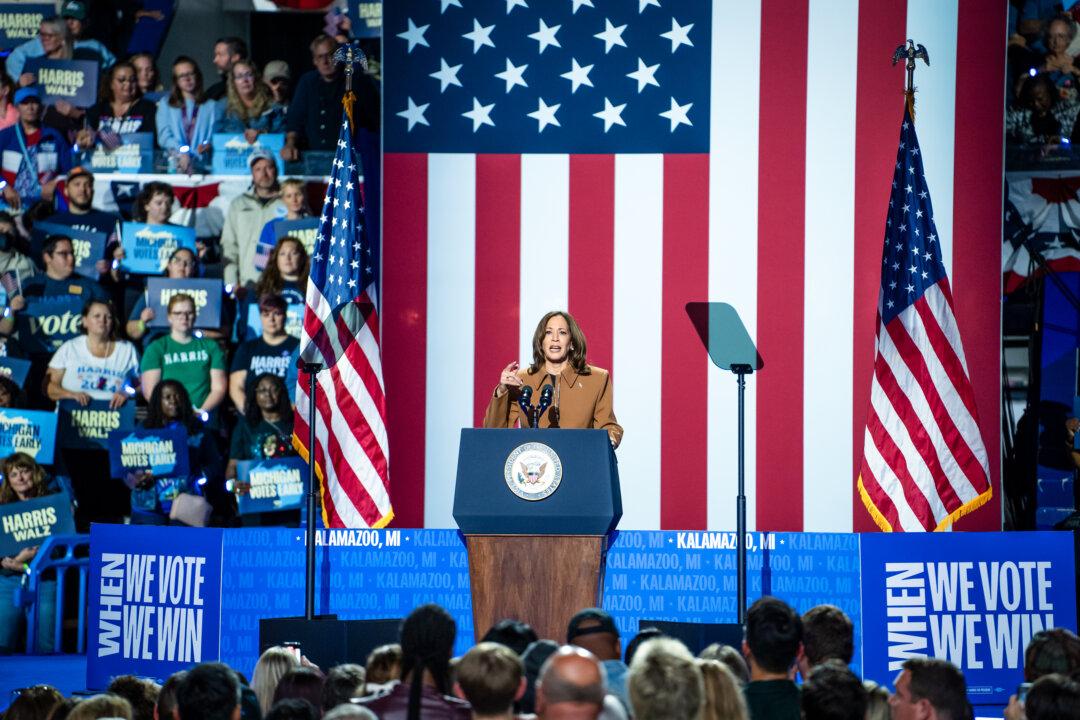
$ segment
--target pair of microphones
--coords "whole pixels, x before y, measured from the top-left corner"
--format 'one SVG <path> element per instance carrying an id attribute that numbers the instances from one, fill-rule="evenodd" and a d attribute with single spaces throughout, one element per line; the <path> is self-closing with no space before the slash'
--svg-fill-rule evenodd
<path id="1" fill-rule="evenodd" d="M 538 428 L 540 419 L 552 404 L 554 393 L 554 387 L 549 383 L 541 387 L 539 403 L 535 406 L 531 403 L 533 388 L 527 385 L 522 387 L 518 401 L 520 409 L 528 420 L 530 428 Z"/>

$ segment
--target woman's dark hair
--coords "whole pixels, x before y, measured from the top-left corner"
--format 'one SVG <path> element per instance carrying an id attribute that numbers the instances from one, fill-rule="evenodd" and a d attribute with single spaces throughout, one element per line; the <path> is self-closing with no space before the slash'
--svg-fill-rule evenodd
<path id="1" fill-rule="evenodd" d="M 168 421 L 164 416 L 161 406 L 162 395 L 166 387 L 172 388 L 180 397 L 179 421 L 190 433 L 199 429 L 199 421 L 195 414 L 187 389 L 178 381 L 170 379 L 159 382 L 154 388 L 148 404 L 147 415 L 142 427 L 150 429 L 164 428 Z"/>
<path id="2" fill-rule="evenodd" d="M 260 297 L 266 294 L 282 294 L 285 282 L 277 265 L 278 256 L 283 246 L 287 243 L 293 243 L 299 251 L 302 259 L 298 272 L 299 277 L 297 284 L 300 291 L 306 293 L 306 285 L 309 274 L 310 260 L 306 248 L 300 239 L 290 236 L 286 236 L 279 239 L 271 251 L 266 265 L 255 286 L 255 296 Z"/>
<path id="3" fill-rule="evenodd" d="M 440 694 L 447 695 L 451 694 L 450 661 L 456 634 L 456 623 L 448 612 L 437 604 L 426 604 L 414 609 L 403 622 L 400 633 L 400 643 L 402 651 L 401 680 L 411 679 L 407 720 L 419 720 L 424 670 L 430 673 Z"/>
<path id="4" fill-rule="evenodd" d="M 172 62 L 172 89 L 169 96 L 168 104 L 173 107 L 179 108 L 184 106 L 184 98 L 177 82 L 176 73 L 176 69 L 179 64 L 186 63 L 192 65 L 196 79 L 195 90 L 195 101 L 198 106 L 204 103 L 206 99 L 204 91 L 204 82 L 203 75 L 199 66 L 194 59 L 185 55 L 180 55 Z"/>
<path id="5" fill-rule="evenodd" d="M 37 685 L 20 690 L 18 695 L 12 702 L 4 715 L 5 720 L 46 720 L 53 708 L 63 701 L 63 695 L 55 688 L 48 685 Z"/>
<path id="6" fill-rule="evenodd" d="M 1019 94 L 1019 100 L 1021 105 L 1025 108 L 1034 109 L 1034 92 L 1037 87 L 1043 87 L 1047 92 L 1051 100 L 1051 107 L 1057 104 L 1060 95 L 1056 85 L 1047 74 L 1040 73 L 1029 77 L 1024 81 Z"/>
<path id="7" fill-rule="evenodd" d="M 292 411 L 292 407 L 290 403 L 288 392 L 283 379 L 279 376 L 272 373 L 261 373 L 255 379 L 251 386 L 252 390 L 251 396 L 246 399 L 245 406 L 245 419 L 251 427 L 257 426 L 263 419 L 262 411 L 254 397 L 259 384 L 265 380 L 271 381 L 278 388 L 279 396 L 277 406 L 272 410 L 279 413 L 284 417 L 289 417 Z"/>
<path id="8" fill-rule="evenodd" d="M 25 408 L 27 404 L 27 400 L 25 392 L 23 388 L 19 386 L 8 376 L 0 375 L 0 387 L 6 390 L 11 399 L 11 405 L 5 407 L 18 408 Z"/>
<path id="9" fill-rule="evenodd" d="M 547 324 L 553 317 L 560 316 L 566 321 L 569 330 L 570 344 L 567 355 L 567 362 L 579 376 L 590 374 L 586 357 L 587 347 L 585 337 L 573 317 L 567 311 L 552 311 L 547 313 L 542 317 L 535 330 L 532 343 L 533 355 L 533 361 L 528 370 L 528 374 L 535 374 L 545 365 L 545 359 L 543 349 L 543 343 Z"/>
<path id="10" fill-rule="evenodd" d="M 169 196 L 171 198 L 175 199 L 175 194 L 171 185 L 167 183 L 157 181 L 153 181 L 143 185 L 135 200 L 133 207 L 133 216 L 136 222 L 146 222 L 147 216 L 146 208 L 153 197 L 160 194 Z"/>
<path id="11" fill-rule="evenodd" d="M 264 720 L 318 720 L 319 714 L 317 708 L 304 698 L 289 698 L 276 701 L 265 716 Z"/>
<path id="12" fill-rule="evenodd" d="M 194 271 L 191 277 L 199 277 L 201 270 L 197 251 L 185 246 L 182 246 L 177 248 L 170 254 L 166 263 L 166 276 L 168 271 L 167 268 L 169 263 L 176 258 L 177 255 L 183 252 L 191 255 L 193 259 L 193 267 Z"/>
<path id="13" fill-rule="evenodd" d="M 122 69 L 126 69 L 131 71 L 135 77 L 136 81 L 135 86 L 135 101 L 142 97 L 142 93 L 137 82 L 138 74 L 137 70 L 131 62 L 127 60 L 117 62 L 106 71 L 102 80 L 101 91 L 100 97 L 102 101 L 111 103 L 115 100 L 112 90 L 112 86 L 113 80 L 117 72 Z"/>
<path id="14" fill-rule="evenodd" d="M 104 300 L 91 298 L 84 303 L 81 313 L 81 318 L 85 319 L 94 305 L 102 305 L 107 309 L 112 321 L 111 327 L 108 339 L 112 341 L 117 340 L 118 321 L 114 306 L 110 300 Z M 83 334 L 88 334 L 84 322 L 80 331 Z"/>
<path id="15" fill-rule="evenodd" d="M 324 681 L 324 676 L 317 670 L 307 667 L 299 667 L 289 671 L 281 677 L 274 692 L 273 701 L 275 705 L 282 700 L 299 699 L 307 701 L 315 708 L 321 707 Z"/>

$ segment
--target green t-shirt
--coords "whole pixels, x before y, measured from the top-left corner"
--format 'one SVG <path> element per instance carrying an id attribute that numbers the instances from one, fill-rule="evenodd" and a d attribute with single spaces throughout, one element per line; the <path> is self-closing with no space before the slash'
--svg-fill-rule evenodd
<path id="1" fill-rule="evenodd" d="M 172 339 L 170 335 L 165 335 L 152 342 L 145 350 L 141 366 L 142 371 L 161 369 L 161 380 L 176 380 L 186 387 L 194 407 L 200 407 L 210 392 L 211 386 L 210 373 L 211 369 L 226 370 L 226 364 L 224 354 L 217 342 L 206 338 L 193 338 L 189 343 L 183 344 Z"/>

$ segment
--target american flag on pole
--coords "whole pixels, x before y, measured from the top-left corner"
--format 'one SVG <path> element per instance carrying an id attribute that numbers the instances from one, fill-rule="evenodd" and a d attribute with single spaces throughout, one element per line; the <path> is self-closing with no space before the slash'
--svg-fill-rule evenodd
<path id="1" fill-rule="evenodd" d="M 611 370 L 615 412 L 627 431 L 618 452 L 625 529 L 734 529 L 737 476 L 736 387 L 730 376 L 711 366 L 683 308 L 690 301 L 725 301 L 736 307 L 767 365 L 747 386 L 747 515 L 750 529 L 833 532 L 877 530 L 857 490 L 874 358 L 875 309 L 881 280 L 882 227 L 895 159 L 895 109 L 902 93 L 903 69 L 889 64 L 897 45 L 910 36 L 930 49 L 935 65 L 919 77 L 919 128 L 943 246 L 978 406 L 987 422 L 997 418 L 1000 399 L 1000 266 L 988 261 L 1001 253 L 1002 95 L 993 79 L 1005 75 L 1000 42 L 1005 6 L 970 0 L 399 0 L 384 3 L 383 88 L 382 342 L 390 440 L 394 448 L 394 521 L 404 527 L 450 527 L 460 428 L 478 426 L 503 366 L 532 359 L 529 345 L 537 320 L 550 309 L 569 309 L 587 335 L 589 362 Z M 964 529 L 1000 530 L 998 497 L 958 523 Z M 998 483 L 999 438 L 991 422 L 983 424 L 993 483 Z"/>
<path id="2" fill-rule="evenodd" d="M 957 519 L 986 503 L 992 495 L 987 454 L 981 436 L 974 396 L 953 307 L 952 294 L 944 263 L 912 114 L 905 110 L 889 202 L 882 262 L 876 352 L 864 444 L 864 454 L 858 488 L 865 505 L 881 529 L 891 531 L 934 531 L 948 528 Z"/>
<path id="3" fill-rule="evenodd" d="M 311 260 L 300 352 L 300 359 L 323 364 L 317 375 L 314 460 L 316 473 L 322 485 L 322 506 L 325 525 L 335 528 L 383 527 L 393 518 L 389 490 L 386 408 L 380 351 L 377 305 L 378 256 L 366 231 L 357 156 L 353 149 L 349 91 L 344 100 L 346 106 L 321 215 L 321 224 Z M 309 463 L 309 374 L 300 371 L 297 386 L 293 443 Z"/>

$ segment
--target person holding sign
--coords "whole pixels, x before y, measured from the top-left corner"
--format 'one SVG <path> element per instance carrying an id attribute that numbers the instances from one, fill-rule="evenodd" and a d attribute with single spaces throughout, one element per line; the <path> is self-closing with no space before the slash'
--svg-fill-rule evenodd
<path id="1" fill-rule="evenodd" d="M 264 295 L 259 301 L 262 332 L 261 337 L 241 343 L 234 357 L 229 378 L 229 395 L 239 412 L 246 412 L 254 389 L 254 379 L 264 373 L 271 373 L 284 378 L 292 352 L 299 347 L 299 339 L 285 333 L 285 323 L 287 304 L 281 295 Z"/>
<path id="2" fill-rule="evenodd" d="M 133 524 L 169 524 L 170 518 L 188 525 L 205 525 L 210 514 L 210 507 L 202 496 L 204 491 L 213 496 L 215 506 L 221 507 L 223 512 L 228 513 L 228 503 L 222 478 L 221 457 L 212 434 L 206 431 L 204 423 L 197 417 L 192 407 L 192 400 L 183 384 L 174 380 L 164 380 L 155 386 L 148 403 L 147 417 L 141 426 L 146 429 L 182 428 L 186 431 L 189 471 L 186 477 L 157 477 L 148 471 L 127 480 L 133 486 L 131 501 Z M 173 503 L 181 504 L 174 513 Z"/>
<path id="3" fill-rule="evenodd" d="M 13 556 L 0 558 L 0 654 L 10 654 L 18 651 L 17 639 L 24 621 L 23 609 L 15 604 L 14 597 L 30 562 L 36 555 L 38 546 L 30 546 Z M 33 458 L 24 453 L 15 453 L 0 463 L 3 479 L 0 489 L 0 505 L 16 503 L 51 494 L 45 471 Z M 51 626 L 54 619 L 56 585 L 54 581 L 40 583 L 37 599 L 37 612 L 36 644 L 38 652 L 49 653 L 55 649 Z"/>
<path id="4" fill-rule="evenodd" d="M 236 62 L 228 73 L 227 92 L 214 132 L 243 134 L 246 142 L 253 144 L 261 133 L 282 133 L 285 129 L 285 109 L 275 102 L 271 91 L 261 79 L 254 63 L 247 59 Z"/>
<path id="5" fill-rule="evenodd" d="M 148 306 L 146 294 L 144 292 L 135 303 L 125 327 L 127 336 L 134 341 L 141 341 L 144 349 L 152 341 L 165 334 L 165 330 L 158 328 L 154 328 L 147 326 L 156 316 L 155 310 Z M 194 252 L 188 248 L 180 247 L 173 251 L 166 264 L 166 271 L 165 276 L 170 279 L 188 279 L 196 276 L 198 269 L 198 261 Z"/>
<path id="6" fill-rule="evenodd" d="M 187 173 L 203 167 L 204 155 L 210 148 L 215 124 L 219 114 L 218 104 L 209 100 L 205 95 L 201 70 L 191 57 L 179 56 L 173 63 L 172 69 L 173 87 L 170 94 L 158 101 L 156 114 L 157 142 L 161 148 L 176 156 L 178 172 Z"/>
<path id="7" fill-rule="evenodd" d="M 142 387 L 144 395 L 149 401 L 157 384 L 164 380 L 177 380 L 187 388 L 191 401 L 198 412 L 210 412 L 216 410 L 225 397 L 227 388 L 225 357 L 218 343 L 210 339 L 193 336 L 193 327 L 196 315 L 194 299 L 189 295 L 181 293 L 173 296 L 169 301 L 167 308 L 170 333 L 149 344 L 142 360 Z"/>
<path id="8" fill-rule="evenodd" d="M 232 437 L 229 458 L 225 473 L 226 479 L 236 481 L 238 462 L 249 460 L 264 460 L 297 455 L 291 440 L 293 432 L 293 412 L 284 382 L 277 374 L 264 373 L 256 377 L 254 385 L 253 402 L 248 402 L 244 415 L 235 428 Z M 297 518 L 298 513 L 289 510 L 289 518 L 281 518 L 282 522 L 289 522 Z M 234 485 L 234 493 L 247 493 L 249 487 Z"/>
<path id="9" fill-rule="evenodd" d="M 83 335 L 64 342 L 49 362 L 47 395 L 52 402 L 70 398 L 85 408 L 92 400 L 108 400 L 111 409 L 119 408 L 129 400 L 138 366 L 138 358 L 134 347 L 129 341 L 117 339 L 116 321 L 111 303 L 91 299 L 85 305 L 82 314 Z M 128 509 L 127 490 L 124 485 L 110 477 L 108 451 L 103 449 L 63 448 L 62 457 L 71 479 L 78 506 L 79 527 L 88 527 L 90 522 L 120 522 Z"/>
<path id="10" fill-rule="evenodd" d="M 139 92 L 135 68 L 127 61 L 115 64 L 109 69 L 101 100 L 88 110 L 86 118 L 90 127 L 79 131 L 75 141 L 82 149 L 90 149 L 100 139 L 107 147 L 121 144 L 118 136 L 134 133 L 150 133 L 156 139 L 156 106 L 143 98 Z"/>
<path id="11" fill-rule="evenodd" d="M 52 201 L 59 176 L 67 173 L 71 166 L 71 146 L 55 129 L 43 126 L 41 94 L 37 85 L 17 89 L 14 99 L 19 112 L 19 121 L 10 127 L 0 131 L 0 175 L 6 184 L 3 189 L 4 199 L 8 205 L 17 210 L 40 199 Z"/>

